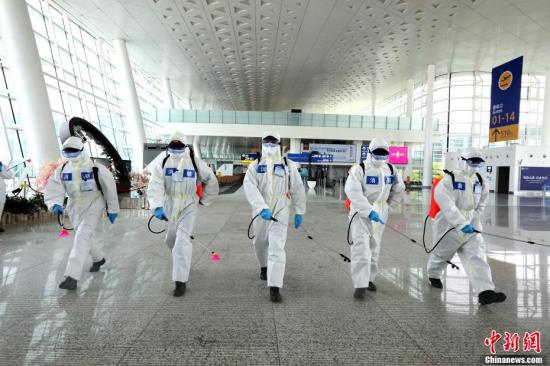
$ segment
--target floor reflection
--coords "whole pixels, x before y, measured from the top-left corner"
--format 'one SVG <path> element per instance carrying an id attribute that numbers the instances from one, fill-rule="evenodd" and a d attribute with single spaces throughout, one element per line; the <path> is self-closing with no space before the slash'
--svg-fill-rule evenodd
<path id="1" fill-rule="evenodd" d="M 430 191 L 412 191 L 407 193 L 404 205 L 391 214 L 389 223 L 396 231 L 386 229 L 380 256 L 378 291 L 370 294 L 365 305 L 353 301 L 349 265 L 341 260 L 339 253 L 349 254 L 346 236 L 348 221 L 344 206 L 343 186 L 317 187 L 308 194 L 308 211 L 303 224 L 316 240 L 311 240 L 291 227 L 287 244 L 287 275 L 284 293 L 289 300 L 275 310 L 265 297 L 264 284 L 258 280 L 254 255 L 246 236 L 246 227 L 250 219 L 249 208 L 243 209 L 243 191 L 223 196 L 212 210 L 200 210 L 196 235 L 213 239 L 223 252 L 222 261 L 214 267 L 198 246 L 193 249 L 193 280 L 188 298 L 175 302 L 170 295 L 171 287 L 169 253 L 160 236 L 151 235 L 145 226 L 151 211 L 123 210 L 118 226 L 103 222 L 98 236 L 109 256 L 107 264 L 99 274 L 84 273 L 78 293 L 66 294 L 58 289 L 73 236 L 66 239 L 57 239 L 58 226 L 54 223 L 42 223 L 31 228 L 20 226 L 9 228 L 0 246 L 0 364 L 70 364 L 88 360 L 79 353 L 86 353 L 100 364 L 115 364 L 141 347 L 140 337 L 157 341 L 156 351 L 166 348 L 164 342 L 175 342 L 164 335 L 166 327 L 175 327 L 174 334 L 194 333 L 185 345 L 204 358 L 196 363 L 208 364 L 212 356 L 191 340 L 204 335 L 204 330 L 193 327 L 197 320 L 205 323 L 203 308 L 220 305 L 218 311 L 224 311 L 225 324 L 208 323 L 210 337 L 230 331 L 242 320 L 233 318 L 232 308 L 245 309 L 249 315 L 261 310 L 274 316 L 269 321 L 280 331 L 291 331 L 292 336 L 313 334 L 323 347 L 333 341 L 316 327 L 296 328 L 295 324 L 310 324 L 302 318 L 323 310 L 326 304 L 346 312 L 343 316 L 354 320 L 346 327 L 352 329 L 352 337 L 359 337 L 371 325 L 364 319 L 373 310 L 388 327 L 380 331 L 385 334 L 406 330 L 409 338 L 417 340 L 432 354 L 444 356 L 440 350 L 453 343 L 478 353 L 484 352 L 480 333 L 486 337 L 491 329 L 505 327 L 510 331 L 550 329 L 548 258 L 550 248 L 486 236 L 489 262 L 497 288 L 509 296 L 505 303 L 487 307 L 480 307 L 458 257 L 452 259 L 461 269 L 447 268 L 443 278 L 444 290 L 429 287 L 426 271 L 427 256 L 422 245 L 423 224 L 430 200 Z M 483 217 L 484 231 L 521 239 L 548 240 L 548 212 L 536 198 L 523 199 L 506 195 L 492 195 Z M 334 333 L 335 324 L 324 324 L 328 334 Z M 150 363 L 157 364 L 154 351 L 145 350 L 152 358 Z M 479 360 L 477 353 L 464 364 L 473 364 Z M 443 336 L 436 332 L 446 327 L 451 329 Z M 157 324 L 157 333 L 152 334 L 150 324 Z M 170 360 L 172 364 L 183 364 L 185 360 Z M 157 323 L 159 317 L 166 317 L 165 322 Z M 436 363 L 446 363 L 435 356 Z M 276 339 L 264 344 L 277 344 Z"/>
<path id="2" fill-rule="evenodd" d="M 547 240 L 550 227 L 548 207 L 543 206 L 541 197 L 516 197 L 508 195 L 491 195 L 490 201 L 483 218 L 484 231 L 522 240 L 535 240 L 549 247 L 528 244 L 511 240 L 506 240 L 485 235 L 488 246 L 488 257 L 496 284 L 508 294 L 508 302 L 513 303 L 515 307 L 515 316 L 519 319 L 550 319 L 548 260 L 550 253 L 550 244 Z M 475 314 L 480 310 L 477 301 L 465 273 L 448 267 L 444 279 L 445 286 L 441 294 L 441 300 L 449 312 Z M 411 191 L 407 195 L 411 205 L 402 208 L 393 215 L 392 222 L 395 227 L 421 242 L 423 214 L 428 210 L 430 196 L 425 192 Z M 420 271 L 415 267 L 409 267 L 409 271 L 416 279 L 403 281 L 403 268 L 393 268 L 384 272 L 385 278 L 407 291 L 411 297 L 422 300 L 422 291 L 418 291 L 414 281 L 424 282 L 425 268 Z M 460 259 L 456 255 L 451 261 L 461 266 Z M 432 240 L 428 239 L 426 245 L 431 246 Z M 404 288 L 402 284 L 407 284 L 408 288 Z"/>

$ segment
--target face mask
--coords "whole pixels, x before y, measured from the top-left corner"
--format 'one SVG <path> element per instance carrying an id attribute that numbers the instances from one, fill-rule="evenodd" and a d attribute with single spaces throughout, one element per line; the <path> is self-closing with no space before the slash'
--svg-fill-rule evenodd
<path id="1" fill-rule="evenodd" d="M 379 155 L 371 153 L 373 166 L 374 165 L 376 166 L 380 166 L 382 165 L 388 161 L 389 157 L 388 155 Z"/>
<path id="2" fill-rule="evenodd" d="M 278 144 L 270 143 L 263 143 L 262 146 L 262 154 L 266 155 L 267 156 L 273 156 L 277 154 L 280 150 L 279 146 Z"/>
<path id="3" fill-rule="evenodd" d="M 466 167 L 465 171 L 469 176 L 473 175 L 478 172 L 479 172 L 480 168 L 481 168 L 484 166 L 484 162 L 475 163 L 469 160 L 467 160 L 466 163 Z"/>
<path id="4" fill-rule="evenodd" d="M 174 158 L 178 159 L 183 157 L 185 152 L 185 148 L 183 149 L 173 149 L 169 148 L 168 151 L 169 154 Z"/>

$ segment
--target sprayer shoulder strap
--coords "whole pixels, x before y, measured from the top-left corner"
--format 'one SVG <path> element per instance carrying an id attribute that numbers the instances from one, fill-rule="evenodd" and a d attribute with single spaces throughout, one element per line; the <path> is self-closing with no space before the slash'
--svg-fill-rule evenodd
<path id="1" fill-rule="evenodd" d="M 476 175 L 480 184 L 483 186 L 483 180 L 481 174 L 478 172 L 476 172 Z"/>
<path id="2" fill-rule="evenodd" d="M 455 189 L 455 176 L 453 172 L 446 169 L 443 170 L 444 173 L 449 175 L 450 176 L 452 181 L 453 189 Z"/>
<path id="3" fill-rule="evenodd" d="M 162 168 L 163 170 L 165 166 L 167 161 L 170 156 L 168 153 L 164 158 L 162 162 Z"/>
<path id="4" fill-rule="evenodd" d="M 195 169 L 198 183 L 199 182 L 201 182 L 200 173 L 200 172 L 196 163 L 195 157 L 194 150 L 191 146 L 187 147 L 189 148 L 190 156 L 193 167 Z"/>
<path id="5" fill-rule="evenodd" d="M 387 164 L 390 170 L 392 176 L 394 176 L 394 168 L 392 164 L 388 163 Z"/>
<path id="6" fill-rule="evenodd" d="M 289 190 L 290 192 L 291 184 L 291 174 L 290 169 L 287 158 L 285 155 L 283 158 L 284 165 L 288 168 L 288 184 Z"/>
<path id="7" fill-rule="evenodd" d="M 99 179 L 99 167 L 98 167 L 94 165 L 92 169 L 94 178 L 97 188 L 101 193 L 103 195 L 104 195 Z"/>
<path id="8" fill-rule="evenodd" d="M 387 164 L 390 170 L 392 176 L 393 176 L 395 171 L 394 172 L 394 168 L 392 164 L 388 163 Z M 364 175 L 365 173 L 365 166 L 364 162 L 361 162 L 360 165 L 362 169 L 363 173 Z"/>

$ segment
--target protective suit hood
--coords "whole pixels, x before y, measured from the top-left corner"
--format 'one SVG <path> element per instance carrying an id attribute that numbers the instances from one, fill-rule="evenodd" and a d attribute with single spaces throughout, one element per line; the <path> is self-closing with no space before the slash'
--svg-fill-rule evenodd
<path id="1" fill-rule="evenodd" d="M 265 132 L 262 136 L 262 155 L 271 158 L 277 158 L 281 156 L 281 152 L 280 143 L 281 141 L 280 134 L 276 132 Z"/>
<path id="2" fill-rule="evenodd" d="M 183 133 L 179 131 L 175 131 L 170 137 L 168 142 L 169 144 L 175 141 L 179 141 L 182 143 L 186 144 L 187 139 Z"/>
<path id="3" fill-rule="evenodd" d="M 179 159 L 183 158 L 185 154 L 186 148 L 186 139 L 182 132 L 176 131 L 171 136 L 168 143 L 167 148 L 168 152 L 172 158 Z"/>
<path id="4" fill-rule="evenodd" d="M 63 144 L 63 149 L 67 148 L 71 148 L 75 149 L 82 150 L 84 146 L 83 142 L 80 137 L 72 136 L 65 140 L 65 142 Z"/>
<path id="5" fill-rule="evenodd" d="M 74 136 L 70 136 L 63 144 L 63 149 L 67 149 L 68 148 L 72 149 L 81 150 L 81 152 L 79 156 L 75 158 L 69 158 L 67 159 L 73 163 L 81 163 L 85 161 L 90 159 L 88 154 L 85 150 L 84 148 L 84 144 L 81 138 Z"/>
<path id="6" fill-rule="evenodd" d="M 459 167 L 466 175 L 471 176 L 479 171 L 479 167 L 480 168 L 484 165 L 485 161 L 482 156 L 481 150 L 477 148 L 469 148 L 462 153 L 461 156 Z"/>
<path id="7" fill-rule="evenodd" d="M 385 140 L 378 138 L 374 138 L 369 145 L 369 153 L 367 157 L 366 162 L 373 165 L 378 167 L 388 162 L 389 156 L 389 144 Z M 385 154 L 376 154 L 381 151 Z"/>

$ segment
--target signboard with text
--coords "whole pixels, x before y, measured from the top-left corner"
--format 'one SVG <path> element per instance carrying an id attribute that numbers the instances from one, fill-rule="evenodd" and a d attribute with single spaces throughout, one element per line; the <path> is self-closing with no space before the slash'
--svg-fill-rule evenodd
<path id="1" fill-rule="evenodd" d="M 504 64 L 496 67 L 492 69 L 490 117 L 489 142 L 497 142 L 502 141 L 515 140 L 519 138 L 519 124 L 520 108 L 521 86 L 523 57 L 519 57 Z"/>
<path id="2" fill-rule="evenodd" d="M 331 162 L 342 163 L 354 163 L 356 158 L 356 145 L 334 144 L 328 144 L 306 143 L 302 143 L 302 153 L 312 152 L 316 152 L 320 155 L 326 156 L 330 155 L 332 160 Z M 322 161 L 327 162 L 328 161 L 328 157 L 322 159 Z"/>
<path id="3" fill-rule="evenodd" d="M 361 145 L 361 161 L 363 161 L 367 158 L 368 154 L 368 149 L 369 145 Z"/>
<path id="4" fill-rule="evenodd" d="M 550 180 L 550 167 L 534 167 L 522 166 L 520 169 L 520 185 L 519 190 L 526 191 L 541 191 L 544 184 Z"/>
<path id="5" fill-rule="evenodd" d="M 334 162 L 333 155 L 329 154 L 313 154 L 312 153 L 311 158 L 312 163 L 330 163 Z"/>
<path id="6" fill-rule="evenodd" d="M 289 153 L 288 155 L 288 159 L 297 163 L 308 163 L 309 161 L 309 154 L 307 153 L 302 153 L 298 154 L 294 153 Z"/>

